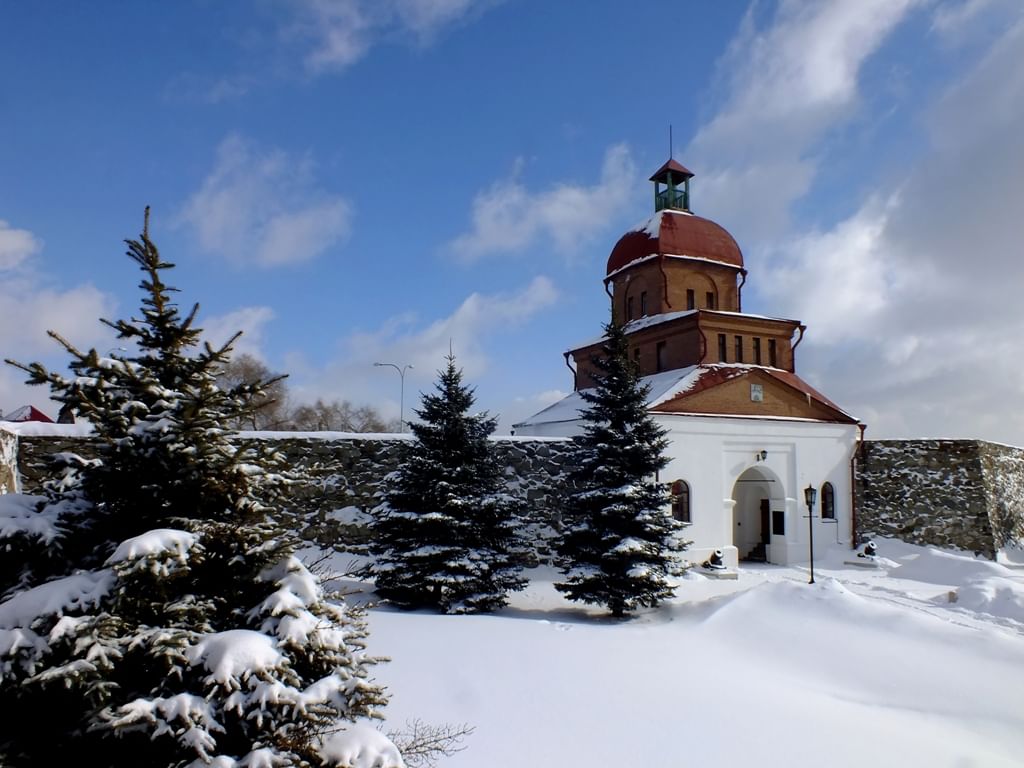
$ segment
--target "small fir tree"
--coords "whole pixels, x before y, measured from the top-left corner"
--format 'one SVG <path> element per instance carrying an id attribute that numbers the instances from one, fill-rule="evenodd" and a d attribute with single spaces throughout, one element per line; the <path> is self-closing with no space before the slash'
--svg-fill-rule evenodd
<path id="1" fill-rule="evenodd" d="M 196 353 L 200 330 L 192 326 L 198 307 L 182 318 L 161 276 L 170 268 L 148 236 L 148 222 L 139 241 L 128 241 L 128 254 L 144 273 L 142 318 L 108 323 L 137 353 L 111 357 L 80 351 L 54 332 L 50 334 L 72 355 L 70 378 L 46 370 L 41 364 L 17 365 L 30 373 L 30 383 L 49 385 L 56 399 L 92 423 L 99 456 L 93 460 L 64 456 L 65 470 L 31 509 L 27 496 L 4 502 L 23 505 L 21 523 L 3 528 L 22 556 L 41 543 L 50 557 L 7 567 L 6 601 L 0 602 L 0 707 L 6 721 L 0 736 L 0 764 L 11 767 L 64 765 L 149 766 L 321 765 L 317 741 L 340 721 L 370 716 L 385 702 L 382 689 L 368 681 L 369 668 L 379 660 L 365 654 L 365 626 L 361 612 L 331 599 L 305 566 L 292 555 L 293 540 L 268 514 L 279 501 L 280 484 L 254 449 L 233 446 L 224 428 L 257 408 L 268 382 L 252 382 L 224 391 L 215 384 L 235 338 L 216 350 L 207 344 Z"/>
<path id="2" fill-rule="evenodd" d="M 504 479 L 489 439 L 496 426 L 496 420 L 485 413 L 469 414 L 474 401 L 473 391 L 464 385 L 453 356 L 448 356 L 446 369 L 440 372 L 435 394 L 423 394 L 421 409 L 415 411 L 422 422 L 410 425 L 415 438 L 400 469 L 391 475 L 383 504 L 374 510 L 371 551 L 375 556 L 374 570 L 378 595 L 403 608 L 431 607 L 448 613 L 470 613 L 491 611 L 506 604 L 508 593 L 526 586 L 521 571 L 528 552 L 518 533 L 520 505 L 504 488 Z"/>
<path id="3" fill-rule="evenodd" d="M 582 434 L 573 438 L 574 455 L 568 493 L 564 500 L 562 533 L 556 544 L 556 563 L 566 579 L 554 586 L 571 600 L 606 606 L 618 618 L 640 607 L 656 605 L 675 591 L 668 577 L 678 568 L 678 555 L 686 546 L 681 537 L 681 525 L 665 511 L 670 498 L 666 486 L 656 481 L 656 473 L 667 465 L 665 431 L 652 420 L 645 407 L 649 389 L 640 382 L 635 364 L 629 358 L 628 340 L 622 328 L 613 322 L 606 325 L 602 354 L 594 358 L 596 387 L 579 392 L 589 408 L 581 412 L 584 425 Z"/>

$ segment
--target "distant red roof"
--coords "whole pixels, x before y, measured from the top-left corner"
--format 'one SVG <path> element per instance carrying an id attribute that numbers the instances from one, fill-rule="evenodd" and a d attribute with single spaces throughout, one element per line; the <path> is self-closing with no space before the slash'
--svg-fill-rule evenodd
<path id="1" fill-rule="evenodd" d="M 635 261 L 654 254 L 667 254 L 706 259 L 742 269 L 744 265 L 741 250 L 729 232 L 715 222 L 687 212 L 666 209 L 658 212 L 641 227 L 622 236 L 613 249 L 608 260 L 606 274 L 610 274 Z"/>
<path id="2" fill-rule="evenodd" d="M 10 422 L 34 422 L 53 423 L 53 420 L 45 414 L 33 406 L 23 406 L 4 416 L 0 417 L 0 420 Z"/>

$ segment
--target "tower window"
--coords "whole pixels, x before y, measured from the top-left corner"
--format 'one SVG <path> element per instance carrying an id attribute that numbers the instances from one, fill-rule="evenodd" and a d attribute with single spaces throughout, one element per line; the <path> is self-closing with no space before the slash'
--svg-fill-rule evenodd
<path id="1" fill-rule="evenodd" d="M 640 314 L 642 318 L 648 315 L 648 311 L 647 292 L 643 291 L 640 295 Z"/>
<path id="2" fill-rule="evenodd" d="M 821 519 L 835 519 L 835 495 L 833 486 L 830 482 L 826 482 L 822 485 L 821 492 Z"/>
<path id="3" fill-rule="evenodd" d="M 626 317 L 627 321 L 634 320 L 634 301 L 632 296 L 627 298 L 626 307 Z"/>
<path id="4" fill-rule="evenodd" d="M 656 370 L 659 372 L 666 370 L 667 366 L 666 359 L 666 347 L 667 343 L 664 341 L 658 341 L 656 347 Z"/>
<path id="5" fill-rule="evenodd" d="M 715 302 L 715 296 L 714 292 L 706 292 L 706 307 L 711 310 L 716 309 Z"/>
<path id="6" fill-rule="evenodd" d="M 671 486 L 671 499 L 672 515 L 675 519 L 685 523 L 691 523 L 690 489 L 688 484 L 682 480 L 675 480 Z"/>
<path id="7" fill-rule="evenodd" d="M 692 310 L 696 308 L 695 293 L 694 289 L 687 289 L 686 294 L 687 310 Z"/>
<path id="8" fill-rule="evenodd" d="M 761 338 L 757 337 L 753 337 L 753 350 L 754 364 L 758 365 L 762 365 L 761 344 Z"/>
<path id="9" fill-rule="evenodd" d="M 743 337 L 739 335 L 734 337 L 735 356 L 735 363 L 743 363 Z"/>
<path id="10" fill-rule="evenodd" d="M 768 348 L 769 365 L 772 367 L 777 367 L 777 343 L 775 339 L 769 339 Z"/>
<path id="11" fill-rule="evenodd" d="M 727 339 L 726 334 L 718 334 L 718 352 L 719 362 L 723 363 L 727 362 Z"/>

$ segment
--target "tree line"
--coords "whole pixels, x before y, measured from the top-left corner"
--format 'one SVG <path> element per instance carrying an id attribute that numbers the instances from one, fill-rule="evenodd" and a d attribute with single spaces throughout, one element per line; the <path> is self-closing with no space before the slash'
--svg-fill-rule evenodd
<path id="1" fill-rule="evenodd" d="M 296 402 L 287 384 L 287 377 L 271 370 L 264 362 L 250 354 L 240 353 L 227 359 L 216 374 L 217 384 L 224 390 L 259 382 L 263 385 L 253 404 L 251 411 L 231 419 L 228 425 L 236 429 L 278 431 L 335 431 L 363 433 L 400 431 L 399 421 L 384 418 L 377 409 L 369 405 L 357 405 L 346 399 L 326 400 L 319 398 L 314 403 Z"/>

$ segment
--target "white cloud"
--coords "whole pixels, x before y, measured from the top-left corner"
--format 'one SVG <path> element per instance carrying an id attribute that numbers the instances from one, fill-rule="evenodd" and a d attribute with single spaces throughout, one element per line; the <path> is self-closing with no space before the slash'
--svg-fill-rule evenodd
<path id="1" fill-rule="evenodd" d="M 350 233 L 351 209 L 348 201 L 318 189 L 314 183 L 312 162 L 308 156 L 293 156 L 281 150 L 260 150 L 239 136 L 230 136 L 218 148 L 216 166 L 183 207 L 178 219 L 193 228 L 199 244 L 205 251 L 224 256 L 239 264 L 272 267 L 313 260 L 332 246 L 343 242 Z"/>
<path id="2" fill-rule="evenodd" d="M 872 199 L 854 216 L 829 231 L 804 233 L 758 254 L 765 266 L 758 273 L 759 295 L 771 300 L 773 306 L 785 307 L 785 312 L 811 324 L 815 337 L 834 343 L 851 338 L 862 338 L 876 332 L 876 320 L 890 305 L 896 293 L 907 285 L 911 278 L 887 249 L 883 237 L 891 210 L 899 204 L 895 198 L 887 203 Z"/>
<path id="3" fill-rule="evenodd" d="M 31 232 L 13 227 L 0 220 L 0 349 L 3 357 L 26 363 L 37 361 L 62 370 L 69 361 L 62 348 L 46 334 L 52 329 L 80 348 L 96 347 L 103 352 L 116 344 L 113 331 L 99 322 L 99 317 L 110 317 L 115 304 L 114 299 L 88 283 L 64 289 L 54 286 L 37 272 L 36 257 L 42 247 L 42 241 Z M 0 410 L 9 411 L 23 404 L 33 404 L 54 416 L 55 407 L 48 401 L 48 390 L 43 387 L 27 387 L 24 374 L 0 362 Z"/>
<path id="4" fill-rule="evenodd" d="M 752 6 L 741 31 L 719 65 L 726 95 L 722 108 L 700 129 L 685 154 L 688 164 L 700 170 L 700 209 L 726 221 L 741 219 L 753 237 L 785 233 L 790 205 L 809 191 L 821 158 L 814 152 L 830 128 L 851 114 L 859 99 L 858 80 L 863 64 L 884 42 L 907 13 L 924 0 L 781 0 L 769 27 L 757 29 Z"/>
<path id="5" fill-rule="evenodd" d="M 42 242 L 28 230 L 12 228 L 6 221 L 0 219 L 0 271 L 16 268 L 40 251 L 42 247 Z"/>
<path id="6" fill-rule="evenodd" d="M 297 18 L 287 33 L 308 47 L 305 62 L 307 70 L 315 74 L 344 69 L 363 57 L 380 39 L 394 34 L 411 35 L 418 44 L 427 44 L 443 29 L 494 3 L 477 0 L 301 0 L 297 4 Z"/>
<path id="7" fill-rule="evenodd" d="M 761 289 L 781 306 L 797 308 L 810 329 L 800 353 L 800 368 L 836 400 L 871 423 L 873 437 L 914 436 L 979 437 L 1024 445 L 1024 409 L 1016 407 L 1024 387 L 1024 358 L 1018 350 L 1024 327 L 1020 296 L 1024 278 L 1021 245 L 1020 206 L 1024 194 L 1024 42 L 1024 21 L 1022 17 L 927 110 L 922 152 L 891 200 L 867 200 L 858 212 L 829 231 L 795 237 L 787 254 L 772 253 Z"/>
<path id="8" fill-rule="evenodd" d="M 939 34 L 944 41 L 951 43 L 961 43 L 987 28 L 991 29 L 993 24 L 1006 24 L 1008 19 L 1012 22 L 1015 17 L 1019 19 L 1024 10 L 1018 0 L 959 0 L 959 2 L 947 2 L 937 6 L 932 19 L 932 29 Z"/>
<path id="9" fill-rule="evenodd" d="M 418 402 L 417 390 L 429 388 L 451 347 L 469 382 L 487 372 L 496 354 L 489 350 L 496 334 L 527 321 L 554 303 L 559 293 L 548 278 L 538 275 L 521 291 L 507 294 L 487 295 L 475 293 L 466 298 L 452 314 L 424 325 L 416 316 L 408 313 L 391 318 L 375 330 L 353 333 L 340 341 L 338 359 L 321 369 L 297 359 L 290 360 L 286 368 L 293 374 L 289 382 L 298 400 L 345 399 L 379 406 L 390 418 L 398 415 L 398 376 L 391 368 L 374 369 L 373 362 L 413 365 L 405 380 L 406 408 Z"/>
<path id="10" fill-rule="evenodd" d="M 560 184 L 543 191 L 530 193 L 514 173 L 511 179 L 496 182 L 491 188 L 477 195 L 473 203 L 471 231 L 456 238 L 450 245 L 457 256 L 470 261 L 490 254 L 520 251 L 544 237 L 552 242 L 557 250 L 565 254 L 572 254 L 603 234 L 603 225 L 627 206 L 635 186 L 638 173 L 627 146 L 620 144 L 610 147 L 605 153 L 600 180 L 592 186 Z"/>
<path id="11" fill-rule="evenodd" d="M 264 360 L 262 348 L 264 340 L 264 328 L 276 315 L 270 307 L 262 306 L 243 307 L 243 308 L 221 315 L 210 317 L 204 320 L 200 318 L 199 324 L 203 330 L 203 339 L 216 348 L 225 343 L 240 330 L 243 334 L 234 345 L 234 355 L 248 354 L 258 359 Z"/>

